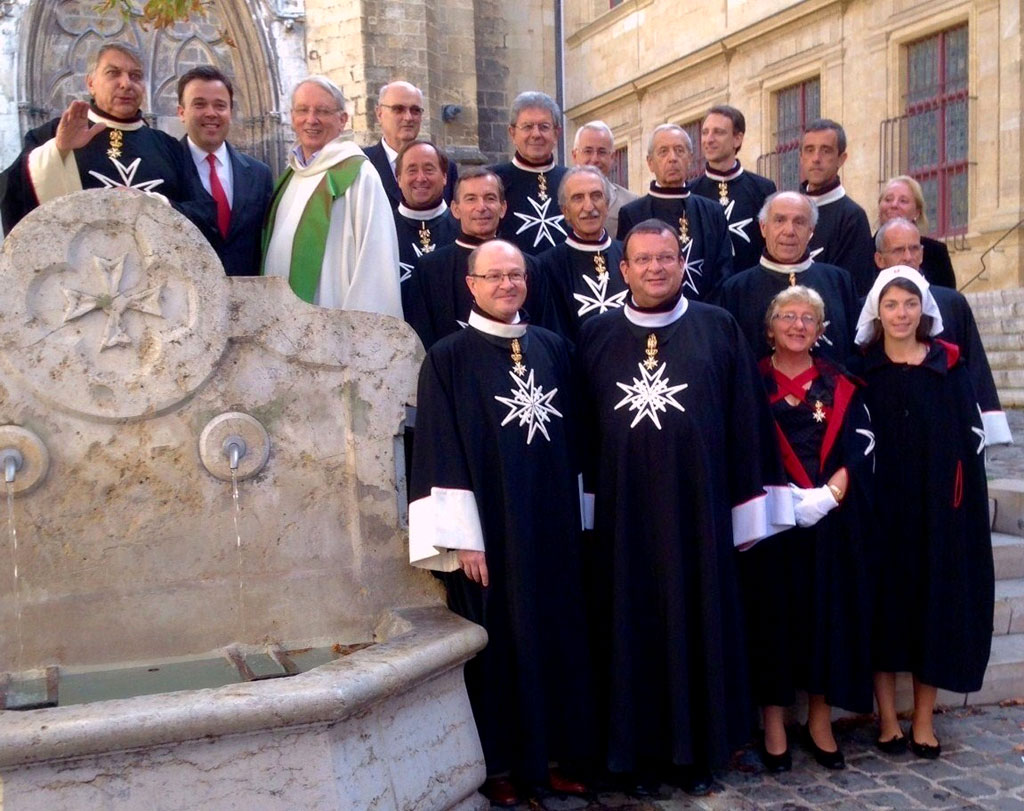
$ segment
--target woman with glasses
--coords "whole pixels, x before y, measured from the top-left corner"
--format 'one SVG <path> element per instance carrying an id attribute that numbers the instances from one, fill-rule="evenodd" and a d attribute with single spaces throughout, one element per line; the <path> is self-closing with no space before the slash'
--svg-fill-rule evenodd
<path id="1" fill-rule="evenodd" d="M 810 351 L 823 332 L 826 315 L 822 297 L 810 288 L 798 285 L 786 288 L 772 299 L 764 322 L 773 353 L 761 361 L 760 368 L 775 422 L 778 444 L 793 495 L 797 528 L 764 540 L 740 556 L 748 621 L 750 653 L 755 699 L 762 707 L 765 732 L 760 755 L 769 772 L 789 771 L 792 762 L 784 722 L 785 708 L 794 703 L 797 689 L 808 693 L 808 720 L 801 737 L 816 761 L 827 769 L 842 769 L 846 762 L 831 730 L 832 705 L 860 713 L 871 712 L 869 589 L 864 545 L 871 532 L 870 486 L 874 441 L 869 418 L 857 384 L 832 362 Z"/>
<path id="2" fill-rule="evenodd" d="M 942 319 L 925 277 L 908 266 L 897 266 L 880 271 L 859 317 L 856 343 L 862 347 L 866 402 L 871 410 L 877 438 L 877 486 L 881 535 L 877 547 L 880 554 L 874 578 L 873 670 L 881 726 L 877 746 L 886 753 L 902 752 L 908 743 L 896 717 L 895 672 L 912 673 L 914 706 L 909 742 L 913 753 L 924 758 L 937 758 L 941 751 L 932 718 L 938 688 L 960 693 L 976 692 L 982 685 L 991 643 L 994 581 L 984 457 L 985 433 L 975 395 L 957 347 L 932 337 L 942 332 Z"/>

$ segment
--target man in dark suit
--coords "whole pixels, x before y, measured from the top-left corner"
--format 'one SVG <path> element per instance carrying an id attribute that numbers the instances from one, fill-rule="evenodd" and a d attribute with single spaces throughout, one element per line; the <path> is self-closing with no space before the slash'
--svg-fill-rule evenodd
<path id="1" fill-rule="evenodd" d="M 376 113 L 383 137 L 377 144 L 362 149 L 378 173 L 394 210 L 402 201 L 402 195 L 396 179 L 395 164 L 398 154 L 405 145 L 418 139 L 425 109 L 423 94 L 416 86 L 404 81 L 396 81 L 383 86 L 380 90 Z M 446 203 L 451 203 L 458 172 L 454 161 L 449 162 L 443 196 Z"/>
<path id="2" fill-rule="evenodd" d="M 262 226 L 272 193 L 273 179 L 270 168 L 265 164 L 236 150 L 227 143 L 233 106 L 233 88 L 229 78 L 213 66 L 198 66 L 181 76 L 177 85 L 179 117 L 188 132 L 181 140 L 191 172 L 190 179 L 195 188 L 194 196 L 206 203 L 207 215 L 199 224 L 220 258 L 227 276 L 259 275 Z"/>

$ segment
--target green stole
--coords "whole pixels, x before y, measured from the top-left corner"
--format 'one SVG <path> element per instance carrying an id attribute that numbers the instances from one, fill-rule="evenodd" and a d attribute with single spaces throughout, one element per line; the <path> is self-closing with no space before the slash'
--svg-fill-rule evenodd
<path id="1" fill-rule="evenodd" d="M 289 285 L 299 298 L 309 303 L 313 303 L 320 281 L 333 203 L 345 194 L 357 177 L 363 162 L 368 159 L 362 155 L 353 155 L 328 169 L 308 200 L 293 237 L 289 278 Z M 294 173 L 292 168 L 288 167 L 275 184 L 273 200 L 263 232 L 262 251 L 264 265 L 261 269 L 261 276 L 265 271 L 265 260 L 272 230 L 282 190 Z"/>

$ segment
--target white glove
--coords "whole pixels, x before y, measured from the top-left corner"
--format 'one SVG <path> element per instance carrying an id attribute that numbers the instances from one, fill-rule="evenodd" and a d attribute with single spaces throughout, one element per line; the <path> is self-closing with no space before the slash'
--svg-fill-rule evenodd
<path id="1" fill-rule="evenodd" d="M 797 525 L 801 527 L 808 527 L 812 526 L 822 519 L 828 512 L 839 506 L 830 488 L 826 485 L 816 488 L 800 488 L 790 483 L 790 487 L 794 501 L 794 513 Z"/>

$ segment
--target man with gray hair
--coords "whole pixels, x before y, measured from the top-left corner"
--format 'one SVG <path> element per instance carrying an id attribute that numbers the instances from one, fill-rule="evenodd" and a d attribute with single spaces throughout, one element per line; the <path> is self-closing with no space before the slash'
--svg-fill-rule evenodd
<path id="1" fill-rule="evenodd" d="M 85 81 L 91 101 L 73 101 L 60 117 L 26 133 L 23 151 L 0 179 L 3 196 L 0 202 L 4 232 L 9 232 L 20 219 L 43 202 L 83 189 L 116 187 L 131 189 L 161 198 L 189 216 L 204 218 L 185 203 L 190 200 L 189 168 L 179 143 L 168 134 L 149 128 L 142 116 L 141 108 L 145 95 L 145 72 L 140 52 L 124 42 L 103 43 L 92 61 Z"/>
<path id="2" fill-rule="evenodd" d="M 377 171 L 394 209 L 402 202 L 402 193 L 399 184 L 396 164 L 398 155 L 404 146 L 418 139 L 425 111 L 423 92 L 418 87 L 406 81 L 393 81 L 380 88 L 375 112 L 382 136 L 377 144 L 362 148 Z M 454 162 L 449 162 L 443 194 L 444 201 L 450 205 L 458 172 Z"/>
<path id="3" fill-rule="evenodd" d="M 555 101 L 544 92 L 528 91 L 519 94 L 513 102 L 508 132 L 516 150 L 511 161 L 490 167 L 504 185 L 507 210 L 502 220 L 498 236 L 513 243 L 528 255 L 535 255 L 565 240 L 568 234 L 562 215 L 557 210 L 557 192 L 565 167 L 557 166 L 554 152 L 561 127 L 561 112 Z"/>
<path id="4" fill-rule="evenodd" d="M 690 192 L 684 185 L 692 158 L 693 149 L 688 134 L 678 124 L 662 124 L 655 128 L 648 142 L 647 163 L 655 178 L 651 183 L 649 193 L 620 209 L 617 238 L 622 239 L 634 225 L 652 218 L 663 221 L 674 230 L 680 243 L 684 262 L 683 292 L 687 298 L 705 301 L 722 280 L 731 275 L 733 251 L 726 219 L 720 205 Z"/>
<path id="5" fill-rule="evenodd" d="M 617 234 L 619 209 L 624 205 L 638 199 L 638 195 L 611 180 L 612 159 L 615 151 L 613 133 L 607 124 L 600 120 L 594 120 L 584 124 L 576 131 L 573 148 L 571 154 L 574 166 L 596 166 L 611 182 L 612 193 L 609 201 L 606 227 L 610 235 Z"/>
<path id="6" fill-rule="evenodd" d="M 767 198 L 757 217 L 766 246 L 759 264 L 729 277 L 719 288 L 712 301 L 730 312 L 738 322 L 757 360 L 773 353 L 767 338 L 765 315 L 770 302 L 784 288 L 800 284 L 820 293 L 825 305 L 824 331 L 814 351 L 841 364 L 846 363 L 854 348 L 852 343 L 859 310 L 852 280 L 846 269 L 810 259 L 808 247 L 818 216 L 817 208 L 810 198 L 798 192 L 784 191 L 774 193 Z M 793 328 L 812 329 L 801 323 Z"/>
<path id="7" fill-rule="evenodd" d="M 292 94 L 291 121 L 298 142 L 291 152 L 288 166 L 276 185 L 264 233 L 263 275 L 285 277 L 298 297 L 318 306 L 367 311 L 402 317 L 399 275 L 399 250 L 391 209 L 379 177 L 359 147 L 342 134 L 348 121 L 342 90 L 325 76 L 311 76 L 299 82 Z"/>
<path id="8" fill-rule="evenodd" d="M 536 257 L 540 274 L 546 278 L 551 290 L 551 299 L 564 335 L 575 343 L 581 324 L 589 318 L 622 306 L 629 291 L 618 269 L 622 256 L 622 244 L 611 237 L 606 229 L 607 210 L 612 184 L 597 166 L 583 165 L 568 169 L 559 188 L 559 204 L 571 232 L 565 242 L 549 249 Z"/>

